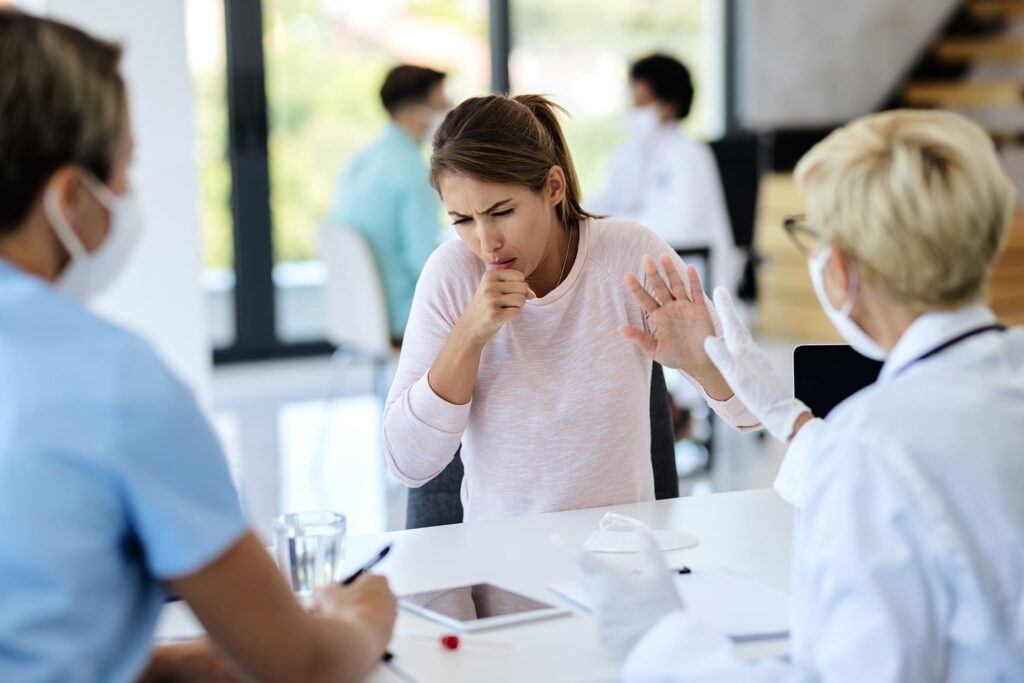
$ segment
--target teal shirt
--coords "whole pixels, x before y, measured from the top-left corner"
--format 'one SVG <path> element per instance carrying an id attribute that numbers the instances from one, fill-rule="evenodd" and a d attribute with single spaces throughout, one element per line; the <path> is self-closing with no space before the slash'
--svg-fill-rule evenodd
<path id="1" fill-rule="evenodd" d="M 426 260 L 437 246 L 440 232 L 440 201 L 428 181 L 428 168 L 422 157 L 419 143 L 393 123 L 379 140 L 356 156 L 342 175 L 337 189 L 335 205 L 331 217 L 333 222 L 354 228 L 366 238 L 375 256 L 382 278 L 387 301 L 392 336 L 398 337 L 403 334 L 408 318 L 416 283 Z"/>

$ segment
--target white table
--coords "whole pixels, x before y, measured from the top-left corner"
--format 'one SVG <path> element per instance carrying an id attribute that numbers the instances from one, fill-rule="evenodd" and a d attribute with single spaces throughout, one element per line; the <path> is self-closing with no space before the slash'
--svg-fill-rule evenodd
<path id="1" fill-rule="evenodd" d="M 483 581 L 491 582 L 555 604 L 564 604 L 546 588 L 551 583 L 576 579 L 576 569 L 564 553 L 548 542 L 553 532 L 581 546 L 607 510 L 639 518 L 654 528 L 686 530 L 701 538 L 698 546 L 665 554 L 669 565 L 696 568 L 724 566 L 752 576 L 779 588 L 788 589 L 793 510 L 770 489 L 756 490 L 556 513 L 355 537 L 351 538 L 346 563 L 352 569 L 376 552 L 388 540 L 395 541 L 391 554 L 379 567 L 398 594 Z M 459 651 L 442 650 L 437 638 L 450 630 L 402 609 L 391 646 L 396 662 L 419 683 L 501 682 L 564 683 L 618 680 L 619 665 L 603 651 L 595 636 L 592 617 L 576 610 L 572 615 L 464 636 Z M 171 637 L 191 628 L 181 606 L 166 609 L 157 634 Z M 740 651 L 747 657 L 785 654 L 788 642 L 779 640 L 745 644 Z M 371 683 L 402 680 L 383 665 L 367 679 Z M 622 566 L 634 566 L 637 555 L 601 555 Z"/>

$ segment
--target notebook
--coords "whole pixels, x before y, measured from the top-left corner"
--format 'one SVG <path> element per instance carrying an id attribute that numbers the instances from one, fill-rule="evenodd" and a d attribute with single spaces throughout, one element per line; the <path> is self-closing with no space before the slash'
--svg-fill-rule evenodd
<path id="1" fill-rule="evenodd" d="M 788 637 L 791 596 L 787 592 L 776 589 L 760 581 L 726 568 L 709 568 L 675 576 L 675 582 L 685 607 L 694 617 L 729 637 L 735 642 L 739 642 Z M 565 600 L 588 612 L 592 611 L 590 595 L 578 581 L 552 584 L 549 589 Z"/>

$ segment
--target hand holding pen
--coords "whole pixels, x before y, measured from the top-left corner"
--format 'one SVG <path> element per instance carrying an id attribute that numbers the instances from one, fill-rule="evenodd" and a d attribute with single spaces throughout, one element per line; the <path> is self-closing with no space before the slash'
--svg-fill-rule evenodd
<path id="1" fill-rule="evenodd" d="M 360 576 L 369 571 L 385 558 L 389 553 L 393 547 L 393 543 L 388 543 L 372 558 L 351 575 L 341 581 L 341 585 L 348 586 L 358 579 Z"/>
<path id="2" fill-rule="evenodd" d="M 355 618 L 366 626 L 374 637 L 379 651 L 383 652 L 391 638 L 397 616 L 397 599 L 390 589 L 387 580 L 382 576 L 369 575 L 369 570 L 387 556 L 392 546 L 388 545 L 354 573 L 342 581 L 316 592 L 314 598 L 316 609 L 328 618 L 334 614 L 344 614 Z"/>

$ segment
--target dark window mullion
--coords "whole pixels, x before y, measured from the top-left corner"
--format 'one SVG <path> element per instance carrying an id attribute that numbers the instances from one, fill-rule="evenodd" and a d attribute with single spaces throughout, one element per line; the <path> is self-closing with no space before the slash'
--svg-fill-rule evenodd
<path id="1" fill-rule="evenodd" d="M 507 93 L 511 90 L 508 63 L 511 46 L 510 12 L 508 0 L 489 0 L 489 34 L 491 58 L 491 88 L 494 93 Z"/>
<path id="2" fill-rule="evenodd" d="M 225 0 L 229 134 L 229 154 L 232 177 L 231 206 L 234 220 L 236 341 L 234 345 L 217 356 L 235 356 L 257 357 L 262 354 L 271 355 L 280 345 L 276 335 L 273 278 L 273 250 L 268 157 L 268 119 L 264 80 L 263 26 L 261 2 L 253 0 Z"/>

